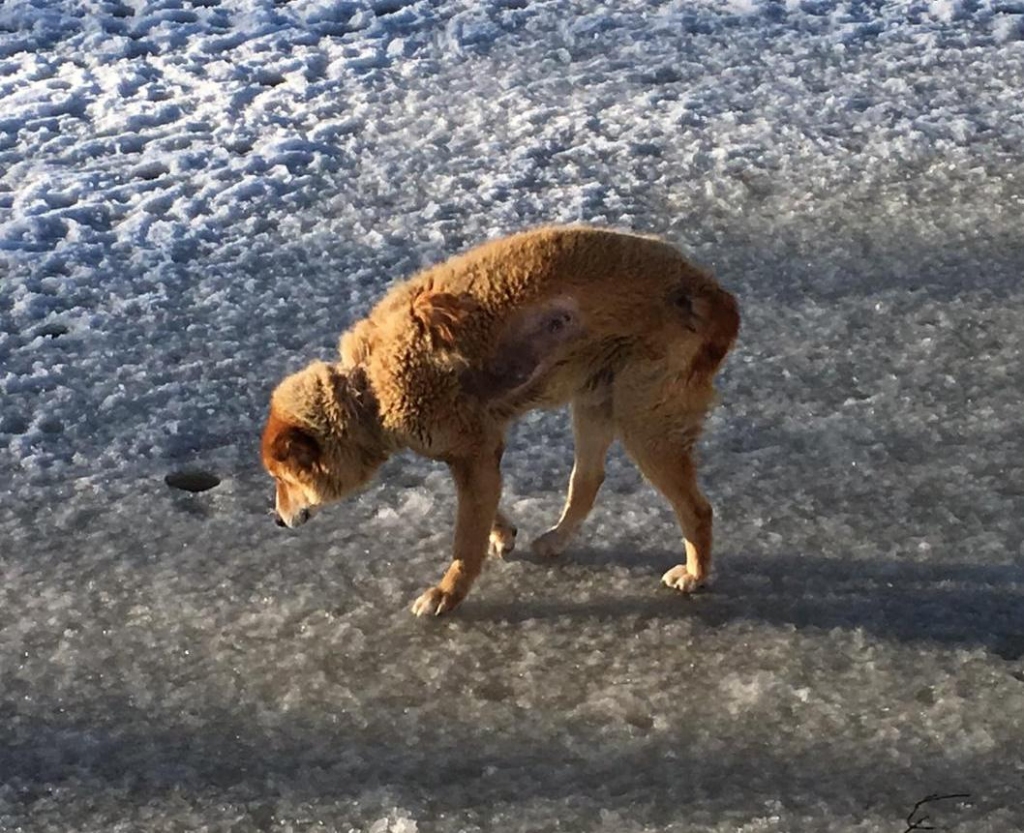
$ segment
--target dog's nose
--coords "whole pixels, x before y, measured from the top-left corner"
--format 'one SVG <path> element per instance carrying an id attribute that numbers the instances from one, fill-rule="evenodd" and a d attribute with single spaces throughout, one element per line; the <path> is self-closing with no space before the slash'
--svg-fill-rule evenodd
<path id="1" fill-rule="evenodd" d="M 311 518 L 311 511 L 307 508 L 303 508 L 296 513 L 292 518 L 290 523 L 285 521 L 279 513 L 275 513 L 275 522 L 277 526 L 284 527 L 295 528 L 304 524 Z"/>

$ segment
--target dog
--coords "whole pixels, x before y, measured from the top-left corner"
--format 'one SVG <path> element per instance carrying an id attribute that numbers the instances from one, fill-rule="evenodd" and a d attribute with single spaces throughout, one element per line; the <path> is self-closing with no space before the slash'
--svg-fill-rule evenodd
<path id="1" fill-rule="evenodd" d="M 735 298 L 704 271 L 689 264 L 674 247 L 654 237 L 588 227 L 542 227 L 483 244 L 394 286 L 365 318 L 340 337 L 338 362 L 317 361 L 283 380 L 273 392 L 261 446 L 263 464 L 276 483 L 275 509 L 279 525 L 295 528 L 308 520 L 313 511 L 363 487 L 390 455 L 407 449 L 448 465 L 458 493 L 452 562 L 439 584 L 426 590 L 411 606 L 416 616 L 445 614 L 461 604 L 481 570 L 487 551 L 503 556 L 514 547 L 516 528 L 499 507 L 504 436 L 509 423 L 531 409 L 571 405 L 576 458 L 559 522 L 532 542 L 535 553 L 557 557 L 569 544 L 592 507 L 603 478 L 606 453 L 616 437 L 644 475 L 670 501 L 684 537 L 685 561 L 664 573 L 663 583 L 687 594 L 707 582 L 712 556 L 712 508 L 699 488 L 693 452 L 706 415 L 716 398 L 713 377 L 737 338 L 741 318 Z"/>

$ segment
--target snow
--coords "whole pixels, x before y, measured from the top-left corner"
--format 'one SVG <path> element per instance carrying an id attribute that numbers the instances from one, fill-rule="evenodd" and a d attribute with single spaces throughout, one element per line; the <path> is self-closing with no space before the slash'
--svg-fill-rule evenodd
<path id="1" fill-rule="evenodd" d="M 0 19 L 0 830 L 419 831 L 899 831 L 925 796 L 963 794 L 919 808 L 937 828 L 999 833 L 1024 829 L 1024 442 L 1020 416 L 1024 298 L 1024 4 L 1002 0 L 896 2 L 728 0 L 669 2 L 249 0 L 4 0 Z M 485 238 L 544 222 L 578 220 L 663 234 L 712 269 L 740 297 L 745 323 L 702 447 L 702 478 L 716 509 L 716 580 L 710 592 L 685 600 L 656 585 L 681 552 L 671 512 L 616 449 L 596 510 L 576 547 L 552 565 L 521 553 L 490 565 L 456 616 L 414 621 L 407 606 L 446 566 L 454 493 L 442 468 L 406 456 L 390 462 L 374 486 L 292 534 L 275 528 L 256 445 L 271 386 L 311 357 L 330 357 L 338 335 L 394 281 Z M 524 543 L 556 519 L 572 456 L 564 414 L 534 414 L 514 431 L 506 459 L 506 501 Z M 184 472 L 220 480 L 198 494 L 171 488 L 164 478 Z"/>

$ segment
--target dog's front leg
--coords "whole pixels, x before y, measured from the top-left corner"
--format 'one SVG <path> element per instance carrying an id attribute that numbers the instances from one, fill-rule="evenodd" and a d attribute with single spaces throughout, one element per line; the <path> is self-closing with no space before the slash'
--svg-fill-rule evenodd
<path id="1" fill-rule="evenodd" d="M 449 463 L 457 490 L 457 516 L 453 547 L 453 560 L 441 582 L 421 595 L 413 605 L 412 612 L 418 616 L 443 614 L 453 609 L 463 600 L 480 571 L 488 549 L 491 530 L 497 513 L 501 490 L 500 462 L 502 451 L 500 444 L 497 449 L 471 458 L 460 458 Z"/>

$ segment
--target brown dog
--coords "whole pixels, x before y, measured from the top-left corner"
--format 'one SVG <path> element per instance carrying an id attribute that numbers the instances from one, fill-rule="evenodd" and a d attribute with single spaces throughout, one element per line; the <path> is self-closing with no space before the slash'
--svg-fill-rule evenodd
<path id="1" fill-rule="evenodd" d="M 735 299 L 708 275 L 689 265 L 673 247 L 652 238 L 580 226 L 533 230 L 482 245 L 395 286 L 362 321 L 341 337 L 339 364 L 316 362 L 284 380 L 275 390 L 262 443 L 263 462 L 275 481 L 278 522 L 293 528 L 308 519 L 311 509 L 341 498 L 365 484 L 390 454 L 405 449 L 448 463 L 456 485 L 458 504 L 452 563 L 439 585 L 424 592 L 412 607 L 417 615 L 445 613 L 460 604 L 480 571 L 489 544 L 498 554 L 511 550 L 516 530 L 499 510 L 503 440 L 508 423 L 530 409 L 571 403 L 576 454 L 566 502 L 558 523 L 534 542 L 534 551 L 552 556 L 562 553 L 589 512 L 604 476 L 604 458 L 613 439 L 618 437 L 643 473 L 671 502 L 685 537 L 686 561 L 665 573 L 663 583 L 687 593 L 705 582 L 711 561 L 712 509 L 698 487 L 692 451 L 714 397 L 713 376 L 738 334 L 739 316 Z"/>

